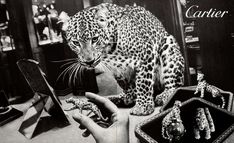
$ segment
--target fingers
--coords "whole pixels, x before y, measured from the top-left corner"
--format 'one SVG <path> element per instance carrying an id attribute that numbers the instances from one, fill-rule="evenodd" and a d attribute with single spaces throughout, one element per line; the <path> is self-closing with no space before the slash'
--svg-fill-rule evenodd
<path id="1" fill-rule="evenodd" d="M 85 96 L 91 100 L 95 102 L 97 102 L 101 104 L 106 108 L 112 113 L 118 113 L 119 110 L 118 109 L 116 105 L 106 98 L 93 93 L 87 92 L 86 92 Z"/>
<path id="2" fill-rule="evenodd" d="M 91 119 L 88 117 L 77 112 L 73 115 L 73 119 L 79 123 L 83 126 L 95 137 L 97 137 L 101 135 L 103 130 L 103 128 L 102 128 L 98 125 Z"/>

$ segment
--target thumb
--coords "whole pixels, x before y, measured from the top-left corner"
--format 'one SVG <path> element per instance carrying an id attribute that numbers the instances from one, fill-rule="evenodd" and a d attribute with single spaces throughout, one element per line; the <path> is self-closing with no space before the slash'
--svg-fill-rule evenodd
<path id="1" fill-rule="evenodd" d="M 101 127 L 93 121 L 93 120 L 86 116 L 80 113 L 76 112 L 73 116 L 73 118 L 74 120 L 87 128 L 93 136 L 95 138 L 97 138 L 101 136 L 103 129 L 102 127 Z"/>

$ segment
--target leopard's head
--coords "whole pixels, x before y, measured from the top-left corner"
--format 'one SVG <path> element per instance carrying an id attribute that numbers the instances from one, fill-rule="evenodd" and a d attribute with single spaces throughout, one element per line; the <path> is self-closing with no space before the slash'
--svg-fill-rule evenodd
<path id="1" fill-rule="evenodd" d="M 97 6 L 92 7 L 84 9 L 85 10 L 80 11 L 70 18 L 68 22 L 67 27 L 65 30 L 66 34 L 66 37 L 69 47 L 76 53 L 81 64 L 86 65 L 96 65 L 99 61 L 108 51 L 107 52 L 107 47 L 111 45 L 115 42 L 114 40 L 114 36 L 116 23 L 117 9 L 119 6 L 112 4 L 104 3 Z"/>
<path id="2" fill-rule="evenodd" d="M 80 11 L 70 18 L 68 22 L 67 27 L 65 30 L 66 33 L 66 37 L 69 47 L 76 53 L 81 64 L 85 65 L 94 66 L 100 61 L 100 59 L 108 53 L 111 45 L 116 42 L 116 28 L 117 20 L 121 13 L 122 7 L 112 4 L 104 3 L 97 6 L 92 7 L 84 9 L 85 10 Z"/>
<path id="3" fill-rule="evenodd" d="M 98 62 L 101 57 L 103 50 L 107 42 L 106 42 L 108 38 L 101 27 L 100 27 L 95 19 L 95 13 L 96 15 L 98 9 L 95 7 L 91 7 L 80 11 L 70 18 L 68 22 L 67 27 L 65 31 L 66 33 L 66 39 L 70 48 L 77 54 L 80 63 L 84 65 L 88 65 L 90 66 L 96 64 L 96 62 Z"/>
<path id="4" fill-rule="evenodd" d="M 200 72 L 198 72 L 197 75 L 197 81 L 201 81 L 204 80 L 204 74 Z"/>

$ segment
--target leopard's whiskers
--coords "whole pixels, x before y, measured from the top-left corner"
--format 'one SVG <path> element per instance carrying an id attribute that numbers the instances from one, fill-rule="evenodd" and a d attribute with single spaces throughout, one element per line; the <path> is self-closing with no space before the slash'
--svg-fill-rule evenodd
<path id="1" fill-rule="evenodd" d="M 62 75 L 62 79 L 64 82 L 65 76 L 67 74 L 67 70 L 68 71 L 70 66 L 66 68 L 59 74 L 59 75 L 56 81 L 57 82 L 61 77 Z"/>
<path id="2" fill-rule="evenodd" d="M 67 65 L 70 64 L 76 63 L 79 62 L 79 59 L 77 58 L 73 59 L 67 59 L 63 61 L 68 61 L 68 62 L 64 64 L 59 68 L 62 68 Z M 56 80 L 57 83 L 58 81 L 61 77 L 62 75 L 63 77 L 63 82 L 67 71 L 69 67 L 69 66 L 63 70 L 59 75 Z"/>
<path id="3" fill-rule="evenodd" d="M 74 61 L 69 63 L 72 65 L 70 65 L 64 69 L 58 77 L 57 80 L 57 82 L 59 78 L 60 79 L 62 75 L 62 80 L 65 81 L 65 77 L 68 73 L 69 79 L 68 84 L 71 85 L 71 81 L 72 77 L 76 76 L 74 75 L 73 74 L 76 69 L 76 66 L 77 68 L 79 64 L 80 66 L 80 64 L 79 60 L 74 60 Z M 67 63 L 66 64 L 67 66 Z"/>
<path id="4" fill-rule="evenodd" d="M 72 65 L 69 71 L 69 78 L 68 82 L 71 87 L 72 82 L 72 78 L 75 78 L 74 72 L 75 72 L 77 65 L 76 67 L 77 63 L 76 63 L 72 64 Z"/>
<path id="5" fill-rule="evenodd" d="M 80 64 L 76 64 L 74 73 L 73 82 L 74 86 L 76 82 L 77 77 L 78 78 L 79 78 L 81 77 L 77 74 L 80 72 L 78 72 L 81 66 Z"/>
<path id="6" fill-rule="evenodd" d="M 64 72 L 65 70 L 63 77 L 63 82 L 65 79 L 65 77 L 67 73 L 70 77 L 70 71 L 74 65 L 76 63 L 74 63 L 72 64 L 65 69 Z"/>
<path id="7" fill-rule="evenodd" d="M 61 68 L 62 68 L 67 65 L 77 62 L 79 62 L 79 59 L 75 58 L 77 59 L 73 59 L 72 61 L 72 59 L 61 66 Z"/>

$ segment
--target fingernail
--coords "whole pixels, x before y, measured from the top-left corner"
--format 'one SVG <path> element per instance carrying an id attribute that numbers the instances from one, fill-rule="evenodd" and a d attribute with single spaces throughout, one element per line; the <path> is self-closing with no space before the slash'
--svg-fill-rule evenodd
<path id="1" fill-rule="evenodd" d="M 90 92 L 85 92 L 85 95 L 90 94 Z"/>
<path id="2" fill-rule="evenodd" d="M 79 121 L 82 117 L 82 115 L 78 112 L 77 112 L 73 114 L 73 118 L 79 119 Z"/>
<path id="3" fill-rule="evenodd" d="M 89 92 L 85 92 L 85 96 L 88 96 L 93 93 Z"/>

